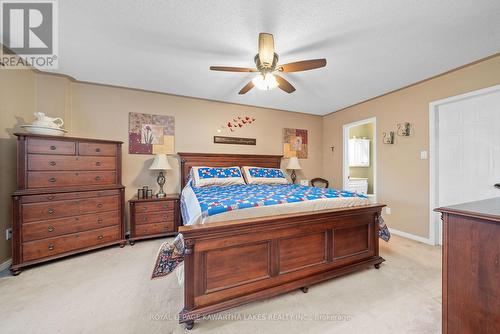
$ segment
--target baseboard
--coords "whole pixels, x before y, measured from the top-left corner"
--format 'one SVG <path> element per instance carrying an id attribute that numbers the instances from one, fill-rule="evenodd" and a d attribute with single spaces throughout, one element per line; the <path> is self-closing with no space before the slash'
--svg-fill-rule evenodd
<path id="1" fill-rule="evenodd" d="M 389 229 L 391 233 L 392 234 L 423 243 L 434 246 L 435 244 L 433 241 L 428 238 L 426 238 L 409 233 L 392 228 L 389 228 Z"/>
<path id="2" fill-rule="evenodd" d="M 4 262 L 0 264 L 0 272 L 5 270 L 9 268 L 12 262 L 12 259 L 9 259 Z"/>

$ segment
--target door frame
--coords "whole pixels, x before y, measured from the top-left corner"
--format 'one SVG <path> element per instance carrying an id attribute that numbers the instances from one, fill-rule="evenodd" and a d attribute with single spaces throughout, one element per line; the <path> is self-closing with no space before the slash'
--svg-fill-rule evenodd
<path id="1" fill-rule="evenodd" d="M 376 203 L 377 197 L 377 130 L 376 117 L 372 117 L 370 118 L 361 120 L 349 123 L 343 125 L 343 185 L 343 189 L 347 189 L 347 182 L 349 174 L 349 155 L 348 157 L 349 129 L 352 127 L 372 123 L 373 125 L 373 152 L 371 152 L 373 159 L 373 195 L 368 196 Z"/>
<path id="2" fill-rule="evenodd" d="M 429 238 L 432 243 L 436 245 L 442 245 L 442 224 L 440 218 L 440 214 L 433 211 L 439 204 L 439 162 L 439 107 L 446 104 L 468 99 L 483 95 L 489 94 L 493 92 L 500 91 L 500 85 L 497 85 L 485 88 L 434 101 L 429 104 L 429 175 L 430 188 L 429 199 L 429 207 L 430 211 L 429 216 Z"/>

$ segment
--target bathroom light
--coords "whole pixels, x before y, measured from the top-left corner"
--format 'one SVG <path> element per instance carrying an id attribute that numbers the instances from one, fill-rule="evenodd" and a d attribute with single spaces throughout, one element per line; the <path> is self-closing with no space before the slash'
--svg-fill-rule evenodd
<path id="1" fill-rule="evenodd" d="M 272 73 L 267 73 L 265 74 L 260 74 L 254 78 L 252 80 L 252 84 L 253 82 L 254 86 L 261 90 L 270 90 L 275 88 L 279 85 L 275 77 Z"/>

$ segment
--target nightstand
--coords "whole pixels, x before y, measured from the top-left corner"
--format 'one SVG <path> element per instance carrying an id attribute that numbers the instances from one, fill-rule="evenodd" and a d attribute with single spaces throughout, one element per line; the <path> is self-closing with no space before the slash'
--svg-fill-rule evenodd
<path id="1" fill-rule="evenodd" d="M 160 237 L 176 235 L 178 230 L 180 209 L 179 206 L 179 194 L 170 194 L 163 198 L 133 199 L 129 201 L 130 213 L 130 236 L 129 241 L 132 246 L 136 240 Z"/>

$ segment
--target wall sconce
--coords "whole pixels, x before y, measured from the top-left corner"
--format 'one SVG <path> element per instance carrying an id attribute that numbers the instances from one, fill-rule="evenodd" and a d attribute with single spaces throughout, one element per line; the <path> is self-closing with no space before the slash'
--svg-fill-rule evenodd
<path id="1" fill-rule="evenodd" d="M 395 135 L 394 131 L 389 131 L 389 133 L 383 132 L 383 143 L 386 144 L 394 144 L 394 139 Z"/>
<path id="2" fill-rule="evenodd" d="M 397 126 L 397 132 L 398 136 L 406 137 L 411 135 L 413 132 L 413 126 L 412 124 L 408 122 L 403 122 L 405 123 L 398 123 Z"/>

